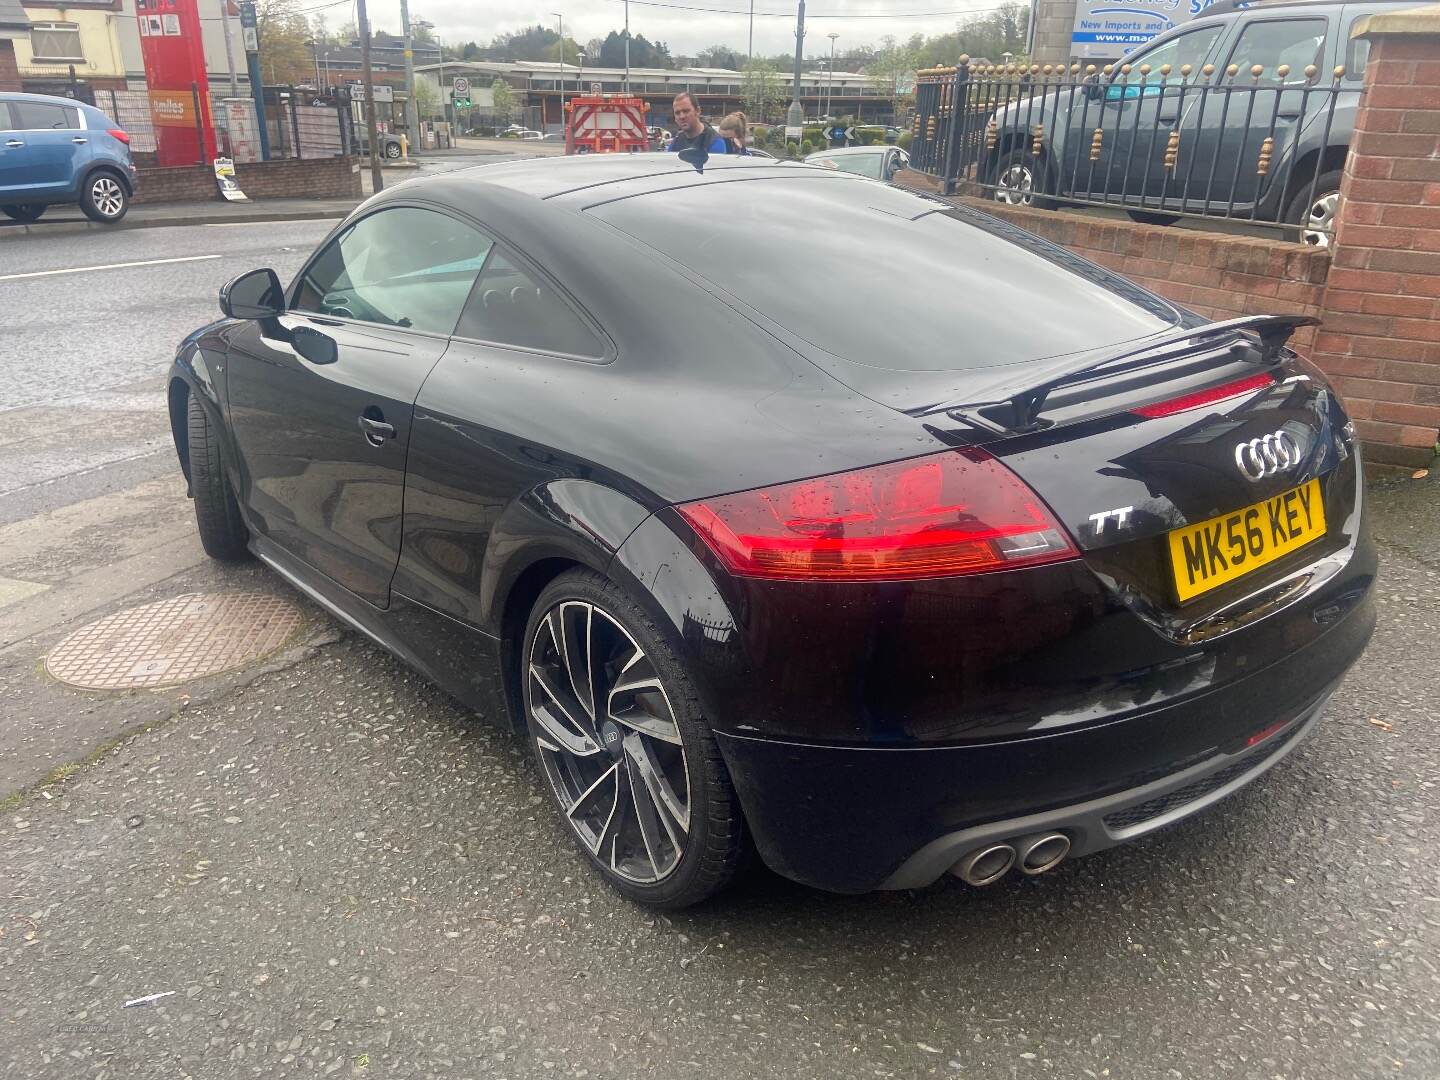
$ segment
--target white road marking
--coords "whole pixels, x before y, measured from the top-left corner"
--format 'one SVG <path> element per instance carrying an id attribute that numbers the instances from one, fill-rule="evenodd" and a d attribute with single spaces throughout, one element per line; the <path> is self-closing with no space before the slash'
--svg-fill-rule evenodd
<path id="1" fill-rule="evenodd" d="M 279 219 L 271 220 L 255 220 L 231 222 L 212 222 L 204 223 L 205 227 L 225 228 L 230 227 L 243 227 L 255 225 L 271 225 L 278 224 L 293 225 L 301 223 L 291 220 Z M 305 221 L 318 220 L 338 220 L 342 215 L 337 214 L 335 218 L 311 219 L 305 219 Z"/>
<path id="2" fill-rule="evenodd" d="M 83 267 L 0 275 L 0 281 L 34 278 L 46 276 L 68 274 L 156 265 L 210 260 L 222 258 L 220 254 L 203 255 L 138 261 Z"/>

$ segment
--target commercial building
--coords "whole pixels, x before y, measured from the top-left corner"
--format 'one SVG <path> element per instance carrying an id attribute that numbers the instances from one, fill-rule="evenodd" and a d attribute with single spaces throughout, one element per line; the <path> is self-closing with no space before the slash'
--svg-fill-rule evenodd
<path id="1" fill-rule="evenodd" d="M 465 75 L 471 82 L 473 99 L 480 107 L 489 102 L 487 90 L 498 77 L 514 88 L 517 108 L 525 109 L 532 125 L 558 131 L 563 125 L 560 100 L 582 93 L 619 93 L 626 92 L 625 69 L 583 67 L 550 61 L 486 61 L 446 62 L 443 66 L 444 86 L 440 84 L 442 64 L 417 65 L 417 77 L 427 78 L 439 88 L 448 103 L 452 77 Z M 735 70 L 698 67 L 670 69 L 630 68 L 627 91 L 648 101 L 650 124 L 670 126 L 672 98 L 681 91 L 692 92 L 704 116 L 717 118 L 732 110 L 745 109 L 745 74 Z M 801 101 L 807 117 L 850 115 L 865 123 L 891 122 L 894 114 L 894 91 L 880 86 L 871 76 L 847 72 L 802 72 Z M 773 74 L 780 104 L 768 119 L 780 122 L 791 96 L 792 78 L 784 73 Z"/>

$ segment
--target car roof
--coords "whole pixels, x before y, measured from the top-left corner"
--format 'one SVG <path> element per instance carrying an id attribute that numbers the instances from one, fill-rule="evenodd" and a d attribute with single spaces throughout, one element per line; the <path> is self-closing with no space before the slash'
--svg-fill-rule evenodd
<path id="1" fill-rule="evenodd" d="M 23 92 L 0 92 L 0 100 L 68 105 L 74 107 L 84 107 L 95 108 L 82 101 L 74 98 Z"/>
<path id="2" fill-rule="evenodd" d="M 1268 13 L 1278 10 L 1298 9 L 1339 8 L 1353 5 L 1357 0 L 1219 0 L 1197 14 L 1193 22 L 1213 17 L 1239 16 L 1248 13 Z M 1414 0 L 1365 0 L 1364 6 L 1382 7 L 1387 6 L 1415 7 Z"/>
<path id="3" fill-rule="evenodd" d="M 604 185 L 646 178 L 650 191 L 693 183 L 697 171 L 673 153 L 654 152 L 650 153 L 594 154 L 538 158 L 485 164 L 406 181 L 391 190 L 417 197 L 426 189 L 447 200 L 463 196 L 464 191 L 484 184 L 507 188 L 543 200 Z M 803 167 L 797 163 L 784 163 L 738 155 L 713 155 L 706 163 L 703 173 L 735 169 L 752 169 L 772 173 L 779 167 L 788 171 Z"/>

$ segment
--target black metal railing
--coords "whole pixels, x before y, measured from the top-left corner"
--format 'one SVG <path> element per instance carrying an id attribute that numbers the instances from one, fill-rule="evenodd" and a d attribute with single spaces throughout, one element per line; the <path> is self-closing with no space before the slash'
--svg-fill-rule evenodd
<path id="1" fill-rule="evenodd" d="M 1005 202 L 1033 205 L 1095 205 L 1122 208 L 1141 220 L 1204 217 L 1298 225 L 1306 242 L 1325 244 L 1333 228 L 1334 192 L 1319 190 L 1320 177 L 1342 166 L 1361 86 L 1345 82 L 1345 69 L 1337 66 L 1324 81 L 1315 65 L 1296 73 L 1290 66 L 1237 68 L 1149 66 L 1013 65 L 972 64 L 962 56 L 960 65 L 918 72 L 910 167 L 943 179 L 947 193 L 967 188 Z"/>

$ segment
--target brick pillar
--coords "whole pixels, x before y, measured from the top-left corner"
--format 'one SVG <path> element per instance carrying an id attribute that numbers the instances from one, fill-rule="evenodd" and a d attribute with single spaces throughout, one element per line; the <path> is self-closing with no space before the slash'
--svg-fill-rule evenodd
<path id="1" fill-rule="evenodd" d="M 12 41 L 0 38 L 0 92 L 19 92 L 22 88 L 17 61 Z"/>
<path id="2" fill-rule="evenodd" d="M 1315 343 L 1314 360 L 1333 377 L 1347 400 L 1371 460 L 1398 465 L 1422 465 L 1430 462 L 1440 429 L 1440 4 L 1373 16 L 1357 24 L 1355 36 L 1368 38 L 1371 48 L 1352 146 L 1344 172 L 1335 248 L 1321 312 L 1325 324 Z"/>

